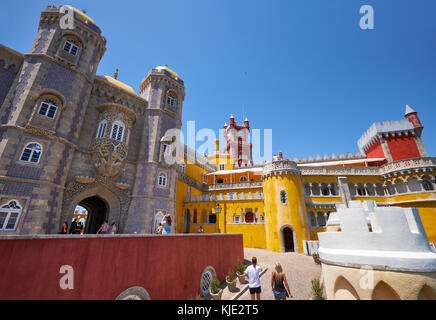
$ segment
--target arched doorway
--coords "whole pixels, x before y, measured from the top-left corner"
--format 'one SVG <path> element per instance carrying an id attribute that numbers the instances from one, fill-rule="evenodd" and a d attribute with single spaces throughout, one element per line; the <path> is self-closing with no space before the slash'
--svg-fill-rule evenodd
<path id="1" fill-rule="evenodd" d="M 245 215 L 245 222 L 248 223 L 253 223 L 254 221 L 254 217 L 253 212 L 247 212 Z"/>
<path id="2" fill-rule="evenodd" d="M 183 220 L 184 228 L 184 233 L 189 233 L 190 225 L 191 216 L 190 213 L 189 209 L 187 209 L 184 216 L 184 222 Z"/>
<path id="3" fill-rule="evenodd" d="M 101 198 L 97 196 L 91 196 L 81 201 L 78 205 L 86 209 L 88 213 L 87 221 L 86 222 L 85 229 L 84 233 L 89 234 L 95 234 L 107 218 L 108 216 L 108 207 L 105 201 Z"/>
<path id="4" fill-rule="evenodd" d="M 289 227 L 285 227 L 284 229 L 283 227 L 282 234 L 284 247 L 284 251 L 287 252 L 293 252 L 295 251 L 294 244 L 294 239 L 293 232 Z"/>

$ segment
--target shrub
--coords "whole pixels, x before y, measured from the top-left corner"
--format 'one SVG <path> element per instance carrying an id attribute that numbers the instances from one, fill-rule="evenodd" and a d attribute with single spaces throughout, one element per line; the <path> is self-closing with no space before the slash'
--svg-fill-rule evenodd
<path id="1" fill-rule="evenodd" d="M 228 282 L 232 282 L 236 280 L 237 276 L 235 272 L 233 270 L 229 270 L 229 274 L 228 272 L 226 279 Z"/>
<path id="2" fill-rule="evenodd" d="M 323 296 L 324 286 L 325 285 L 320 282 L 319 278 L 315 278 L 311 280 L 312 288 L 312 299 L 315 300 L 325 300 L 325 298 Z"/>
<path id="3" fill-rule="evenodd" d="M 319 254 L 317 253 L 313 253 L 312 256 L 314 260 L 315 263 L 319 265 L 321 265 L 321 261 L 319 257 Z"/>
<path id="4" fill-rule="evenodd" d="M 242 262 L 238 259 L 236 266 L 236 271 L 240 274 L 244 274 L 245 271 L 247 267 L 246 265 L 242 264 Z"/>
<path id="5" fill-rule="evenodd" d="M 220 288 L 220 283 L 218 279 L 214 276 L 210 283 L 210 290 L 213 294 L 217 294 L 218 293 L 220 289 L 219 286 Z"/>

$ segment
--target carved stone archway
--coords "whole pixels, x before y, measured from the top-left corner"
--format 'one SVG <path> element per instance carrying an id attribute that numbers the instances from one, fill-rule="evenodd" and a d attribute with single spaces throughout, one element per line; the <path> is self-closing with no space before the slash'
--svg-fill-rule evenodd
<path id="1" fill-rule="evenodd" d="M 288 229 L 292 232 L 293 252 L 299 253 L 298 242 L 297 234 L 295 228 L 287 223 L 280 228 L 280 238 L 281 248 L 281 252 L 288 252 L 286 251 L 285 234 L 286 230 L 284 229 Z"/>
<path id="2" fill-rule="evenodd" d="M 119 233 L 123 232 L 128 210 L 130 203 L 129 191 L 126 185 L 119 183 L 114 183 L 110 178 L 99 176 L 97 178 L 79 179 L 75 179 L 69 183 L 64 192 L 64 194 L 60 224 L 62 224 L 64 220 L 70 222 L 73 216 L 75 207 L 82 201 L 90 197 L 97 196 L 103 200 L 107 206 L 107 213 L 106 217 L 110 222 L 115 221 L 119 228 Z"/>

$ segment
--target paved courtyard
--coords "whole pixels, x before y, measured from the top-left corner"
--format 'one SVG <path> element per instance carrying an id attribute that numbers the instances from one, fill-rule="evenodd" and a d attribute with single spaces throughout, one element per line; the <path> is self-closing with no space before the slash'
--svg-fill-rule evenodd
<path id="1" fill-rule="evenodd" d="M 290 289 L 296 300 L 303 300 L 310 299 L 311 295 L 311 279 L 321 276 L 321 267 L 315 264 L 312 257 L 301 254 L 293 253 L 282 253 L 274 252 L 262 249 L 252 248 L 244 248 L 244 258 L 251 262 L 251 257 L 256 256 L 259 264 L 263 269 L 268 268 L 267 272 L 261 277 L 261 287 L 262 289 L 261 300 L 274 300 L 271 288 L 271 274 L 277 262 L 281 264 L 286 275 Z M 248 290 L 240 296 L 238 300 L 250 300 L 250 295 Z"/>

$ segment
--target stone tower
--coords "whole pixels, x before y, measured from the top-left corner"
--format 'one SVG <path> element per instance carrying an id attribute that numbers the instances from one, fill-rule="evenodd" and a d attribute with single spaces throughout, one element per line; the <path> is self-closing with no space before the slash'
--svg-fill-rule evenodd
<path id="1" fill-rule="evenodd" d="M 65 182 L 74 152 L 77 148 L 78 139 L 98 65 L 105 51 L 106 41 L 100 30 L 89 17 L 72 8 L 74 17 L 72 29 L 61 29 L 60 19 L 65 14 L 53 6 L 48 6 L 41 14 L 37 34 L 29 52 L 21 56 L 21 66 L 0 108 L 0 171 L 4 177 L 0 182 L 1 194 L 18 199 L 19 205 L 25 212 L 25 217 L 21 217 L 25 222 L 19 232 L 23 234 L 30 233 L 49 233 L 58 232 L 59 219 Z"/>
<path id="2" fill-rule="evenodd" d="M 176 220 L 175 207 L 177 176 L 177 163 L 167 163 L 165 159 L 165 153 L 175 156 L 176 148 L 174 129 L 180 129 L 183 103 L 185 92 L 183 80 L 173 71 L 166 66 L 160 66 L 151 70 L 143 80 L 140 86 L 140 96 L 148 102 L 138 157 L 139 164 L 136 169 L 136 180 L 133 189 L 133 199 L 130 207 L 126 227 L 126 233 L 147 233 L 154 232 L 153 227 L 161 218 L 161 214 L 170 214 L 173 219 L 172 225 L 175 232 Z M 165 186 L 161 185 L 163 176 L 166 180 Z"/>
<path id="3" fill-rule="evenodd" d="M 303 252 L 303 240 L 309 240 L 309 231 L 300 171 L 297 167 L 296 163 L 288 160 L 273 160 L 272 162 L 268 162 L 264 165 L 262 177 L 265 208 L 266 234 L 266 243 L 267 249 L 280 252 L 292 251 L 299 252 Z"/>

